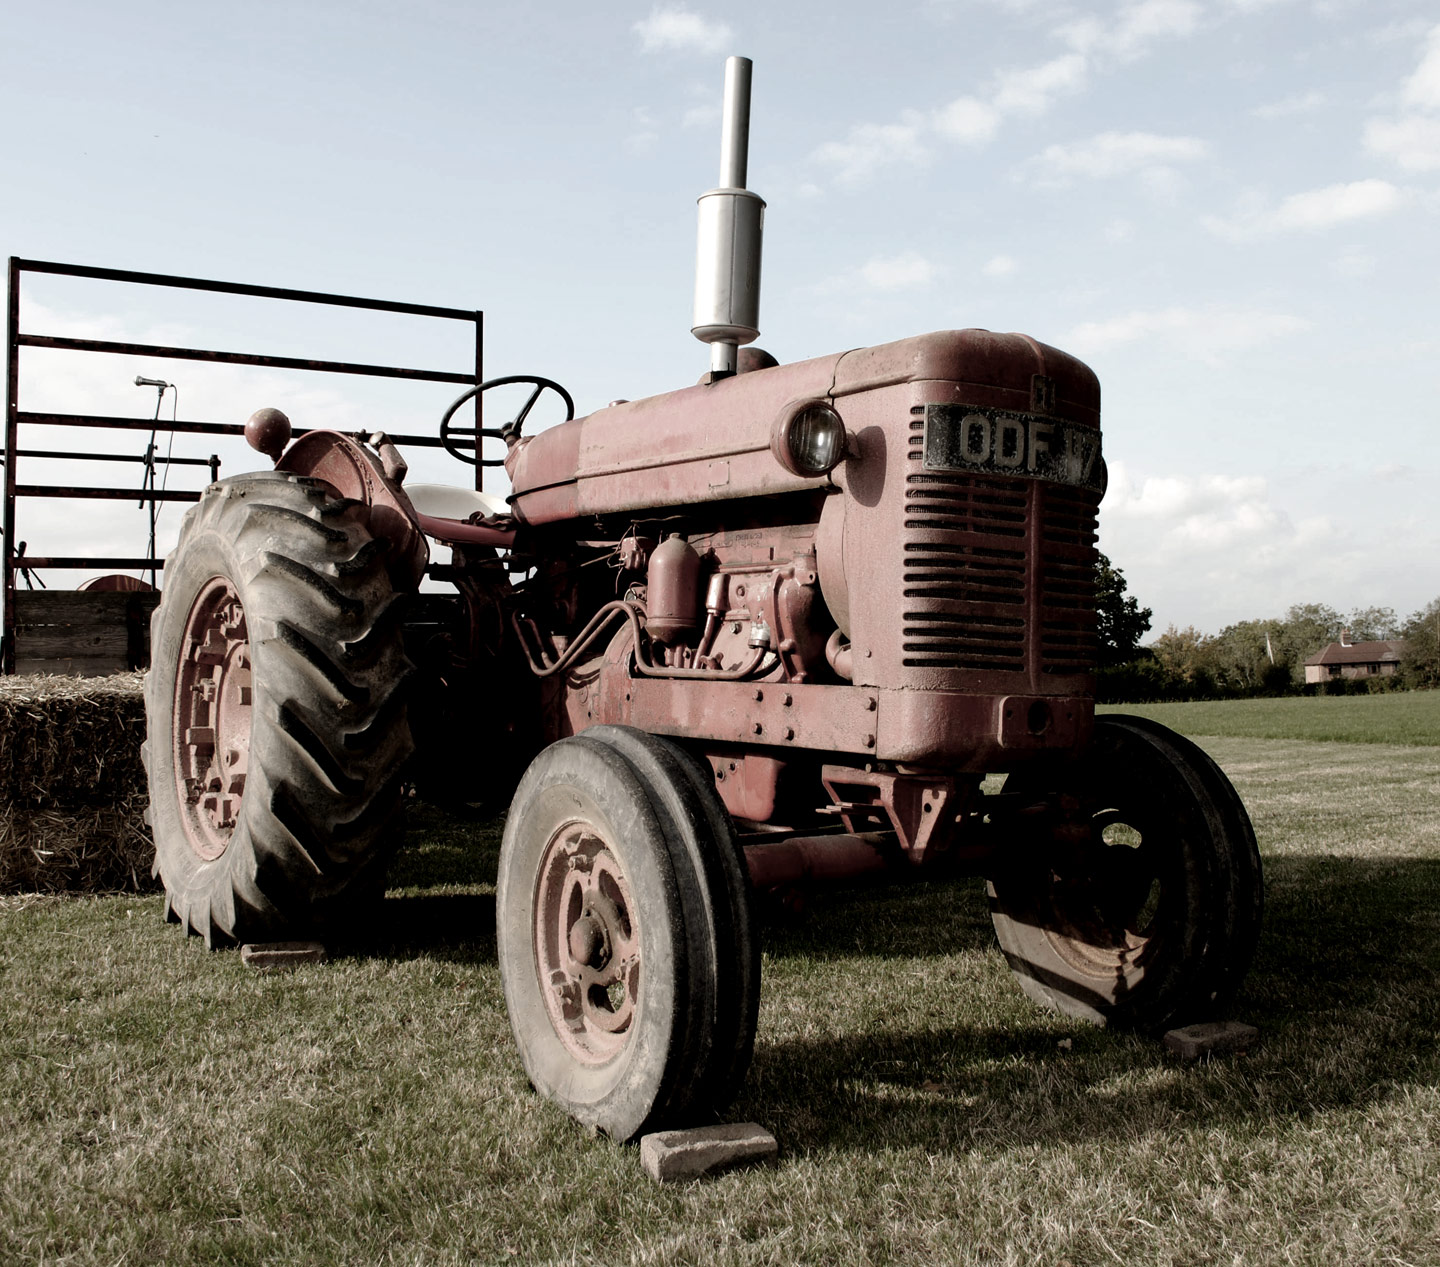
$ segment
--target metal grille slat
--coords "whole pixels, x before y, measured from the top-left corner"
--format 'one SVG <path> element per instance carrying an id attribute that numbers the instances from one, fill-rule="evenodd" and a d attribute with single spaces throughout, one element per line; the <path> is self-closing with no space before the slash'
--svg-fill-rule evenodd
<path id="1" fill-rule="evenodd" d="M 921 470 L 923 419 L 911 419 L 911 471 L 907 473 L 902 539 L 902 664 L 916 668 L 1019 672 L 1035 671 L 1047 677 L 1093 673 L 1096 661 L 1094 586 L 1098 495 L 1091 490 L 1039 481 Z M 1039 517 L 1040 559 L 1030 558 L 1027 538 L 1031 515 Z M 1031 621 L 1038 625 L 1039 664 L 1031 665 Z M 1032 583 L 1038 591 L 1039 610 L 1026 609 Z"/>

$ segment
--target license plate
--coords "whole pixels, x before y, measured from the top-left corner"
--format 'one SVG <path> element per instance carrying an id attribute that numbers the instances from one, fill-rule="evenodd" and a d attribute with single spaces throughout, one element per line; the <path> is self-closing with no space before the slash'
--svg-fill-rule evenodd
<path id="1" fill-rule="evenodd" d="M 1035 478 L 1103 493 L 1107 481 L 1098 430 L 1061 420 L 995 409 L 979 409 L 961 405 L 932 403 L 926 406 L 923 465 L 926 470 L 975 472 L 999 476 Z"/>

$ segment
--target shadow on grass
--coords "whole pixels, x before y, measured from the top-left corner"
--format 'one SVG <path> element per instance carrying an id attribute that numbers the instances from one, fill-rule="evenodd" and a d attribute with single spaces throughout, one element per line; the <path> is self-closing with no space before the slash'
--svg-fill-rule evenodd
<path id="1" fill-rule="evenodd" d="M 376 916 L 363 932 L 337 947 L 337 953 L 352 957 L 403 960 L 427 955 L 470 964 L 492 964 L 496 961 L 495 902 L 492 894 L 389 894 L 376 910 Z"/>
<path id="2" fill-rule="evenodd" d="M 823 1034 L 771 1044 L 761 1040 L 739 1112 L 765 1122 L 799 1152 L 845 1148 L 873 1151 L 876 1141 L 931 1150 L 1132 1137 L 1151 1129 L 1249 1123 L 1259 1129 L 1336 1108 L 1362 1107 L 1384 1101 L 1409 1086 L 1434 1086 L 1440 1073 L 1440 861 L 1388 858 L 1267 859 L 1267 917 L 1255 964 L 1231 1015 L 1261 1027 L 1260 1045 L 1250 1053 L 1182 1065 L 1150 1038 L 1098 1029 L 1032 1010 L 1016 997 L 956 998 L 954 1022 L 939 1008 L 897 1007 L 866 1033 Z M 875 894 L 833 894 L 806 927 L 769 931 L 771 957 L 808 956 L 822 961 L 818 973 L 834 972 L 826 958 L 946 953 L 990 945 L 988 914 L 978 885 L 888 890 Z M 897 990 L 947 989 L 897 975 Z M 995 1024 L 963 1021 L 988 1005 L 997 1013 Z"/>
<path id="3" fill-rule="evenodd" d="M 753 1066 L 734 1114 L 764 1122 L 796 1152 L 906 1145 L 933 1151 L 1135 1137 L 1147 1131 L 1238 1124 L 1266 1130 L 1331 1109 L 1377 1104 L 1413 1085 L 1434 1086 L 1440 1074 L 1440 861 L 1413 858 L 1273 857 L 1266 860 L 1266 916 L 1256 962 L 1231 1014 L 1261 1026 L 1261 1042 L 1250 1054 L 1181 1065 L 1150 1038 L 1094 1028 L 1033 1009 L 1006 978 L 980 881 L 882 885 L 814 893 L 805 919 L 766 920 L 762 944 L 773 964 L 796 978 L 794 1006 L 808 1014 L 806 1037 L 769 1042 L 762 1026 Z M 495 961 L 493 886 L 501 827 L 422 806 L 412 817 L 412 846 L 397 862 L 380 918 L 353 954 L 399 958 L 431 955 L 475 964 Z M 842 1033 L 826 1000 L 859 988 L 851 978 L 857 957 L 871 962 L 864 985 L 895 1002 Z M 965 955 L 971 967 L 948 980 L 920 983 L 904 961 Z"/>

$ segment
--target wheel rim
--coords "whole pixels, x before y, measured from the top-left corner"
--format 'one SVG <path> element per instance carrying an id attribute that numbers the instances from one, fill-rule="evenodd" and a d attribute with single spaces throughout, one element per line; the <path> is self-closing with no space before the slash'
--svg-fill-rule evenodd
<path id="1" fill-rule="evenodd" d="M 641 961 L 640 928 L 633 912 L 628 882 L 615 854 L 588 823 L 568 823 L 553 835 L 543 854 L 533 910 L 537 970 L 551 1024 L 562 1045 L 575 1060 L 588 1065 L 602 1065 L 620 1051 L 629 1039 L 640 1000 Z"/>
<path id="2" fill-rule="evenodd" d="M 237 592 L 225 578 L 214 577 L 204 585 L 192 605 L 182 637 L 173 721 L 174 766 L 183 827 L 188 843 L 199 858 L 210 862 L 223 855 L 233 836 L 248 773 L 252 710 L 252 669 L 245 614 Z"/>
<path id="3" fill-rule="evenodd" d="M 1095 814 L 1091 821 L 1091 841 L 1067 875 L 1051 871 L 1049 890 L 1051 917 L 1047 922 L 1047 937 L 1055 950 L 1074 970 L 1094 978 L 1115 979 L 1136 971 L 1157 954 L 1164 941 L 1175 900 L 1173 870 L 1162 861 L 1170 852 L 1160 846 L 1163 830 L 1146 816 L 1109 808 Z"/>

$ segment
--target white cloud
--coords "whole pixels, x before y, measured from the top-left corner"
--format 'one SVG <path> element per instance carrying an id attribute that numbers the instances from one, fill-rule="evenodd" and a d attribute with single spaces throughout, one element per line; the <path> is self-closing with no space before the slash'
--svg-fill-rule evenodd
<path id="1" fill-rule="evenodd" d="M 973 97 L 958 98 L 935 112 L 931 120 L 933 128 L 944 138 L 963 144 L 983 144 L 992 139 L 1000 124 L 1000 114 L 995 107 Z"/>
<path id="2" fill-rule="evenodd" d="M 1002 114 L 1038 115 L 1047 110 L 1058 96 L 1077 91 L 1084 86 L 1086 78 L 1086 59 L 1078 53 L 1070 53 L 1037 66 L 1024 69 L 999 71 L 994 79 L 993 108 Z"/>
<path id="3" fill-rule="evenodd" d="M 1327 228 L 1344 222 L 1386 214 L 1396 209 L 1403 200 L 1402 191 L 1384 180 L 1369 179 L 1333 185 L 1292 195 L 1283 200 L 1273 216 L 1273 224 L 1280 230 L 1301 229 L 1306 230 Z"/>
<path id="4" fill-rule="evenodd" d="M 1364 134 L 1364 145 L 1370 152 L 1395 162 L 1402 170 L 1419 172 L 1440 169 L 1440 116 L 1432 112 L 1440 112 L 1440 24 L 1429 29 L 1425 39 L 1425 50 L 1416 69 L 1401 85 L 1400 100 L 1406 112 L 1394 118 L 1374 118 L 1368 121 Z"/>
<path id="5" fill-rule="evenodd" d="M 1156 339 L 1170 344 L 1177 354 L 1209 364 L 1219 364 L 1231 354 L 1246 351 L 1257 344 L 1308 330 L 1312 323 L 1301 317 L 1255 309 L 1217 307 L 1194 309 L 1177 306 L 1159 310 L 1137 311 L 1103 320 L 1086 322 L 1074 328 L 1059 343 L 1083 356 L 1137 342 Z"/>
<path id="6" fill-rule="evenodd" d="M 1124 571 L 1134 596 L 1156 613 L 1153 631 L 1194 623 L 1211 633 L 1234 621 L 1277 615 L 1293 603 L 1320 600 L 1342 606 L 1381 604 L 1409 611 L 1434 594 L 1424 588 L 1438 540 L 1404 485 L 1388 484 L 1367 504 L 1341 492 L 1381 479 L 1406 480 L 1407 470 L 1333 467 L 1265 479 L 1245 470 L 1222 473 L 1202 466 L 1132 469 L 1119 457 L 1109 460 L 1110 482 L 1100 515 L 1101 547 Z M 1334 483 L 1326 493 L 1317 493 L 1314 483 L 1328 475 Z"/>
<path id="7" fill-rule="evenodd" d="M 1210 232 L 1227 241 L 1239 242 L 1282 233 L 1301 231 L 1320 231 L 1344 223 L 1386 215 L 1398 209 L 1405 201 L 1405 192 L 1388 182 L 1376 178 L 1345 183 L 1340 183 L 1291 195 L 1273 207 L 1262 201 L 1248 200 L 1229 218 L 1206 216 L 1201 221 Z"/>
<path id="8" fill-rule="evenodd" d="M 1169 611 L 1193 609 L 1197 591 L 1213 595 L 1206 607 L 1220 613 L 1217 623 L 1276 612 L 1300 597 L 1318 574 L 1335 567 L 1345 542 L 1342 528 L 1325 515 L 1294 519 L 1277 500 L 1266 478 L 1252 475 L 1188 474 L 1145 474 L 1130 471 L 1122 460 L 1109 463 L 1110 481 L 1101 511 L 1102 548 L 1125 569 L 1133 593 L 1160 616 L 1156 628 L 1163 628 Z"/>
<path id="9" fill-rule="evenodd" d="M 1052 145 L 1026 163 L 1026 167 L 1034 173 L 1035 183 L 1045 185 L 1065 184 L 1072 178 L 1105 179 L 1203 159 L 1210 153 L 1208 143 L 1195 137 L 1165 136 L 1142 132 L 1106 132 L 1083 141 Z"/>
<path id="10" fill-rule="evenodd" d="M 860 276 L 869 287 L 885 292 L 926 286 L 933 280 L 936 271 L 934 265 L 926 258 L 913 251 L 909 251 L 893 257 L 875 257 L 860 268 Z"/>
<path id="11" fill-rule="evenodd" d="M 1140 0 L 1120 8 L 1114 22 L 1108 26 L 1098 18 L 1087 17 L 1062 27 L 1058 33 L 1079 53 L 1129 61 L 1144 55 L 1152 43 L 1162 39 L 1188 37 L 1196 29 L 1202 11 L 1200 5 L 1192 0 Z"/>
<path id="12" fill-rule="evenodd" d="M 994 73 L 978 92 L 968 93 L 926 113 L 906 110 L 898 124 L 856 124 L 845 140 L 826 143 L 814 151 L 813 159 L 834 169 L 842 184 L 860 184 L 888 163 L 922 164 L 929 157 L 928 141 L 934 139 L 978 147 L 991 141 L 1007 117 L 1044 115 L 1061 99 L 1085 90 L 1096 61 L 1123 62 L 1141 57 L 1159 39 L 1189 36 L 1197 26 L 1202 7 L 1193 0 L 1138 0 L 1122 6 L 1111 24 L 1089 17 L 1061 28 L 1053 33 L 1070 45 L 1070 51 L 1035 65 L 1002 69 Z M 1148 181 L 1157 192 L 1170 193 L 1179 180 L 1174 172 L 1157 169 Z"/>
<path id="13" fill-rule="evenodd" d="M 1325 104 L 1325 96 L 1317 90 L 1305 93 L 1293 95 L 1255 107 L 1250 112 L 1253 116 L 1268 121 L 1313 112 Z"/>
<path id="14" fill-rule="evenodd" d="M 1018 266 L 1016 261 L 1008 255 L 1001 254 L 993 257 L 984 265 L 981 271 L 985 276 L 996 277 L 1007 276 L 1015 272 Z"/>
<path id="15" fill-rule="evenodd" d="M 1427 48 L 1417 68 L 1402 86 L 1402 100 L 1405 105 L 1422 110 L 1440 110 L 1440 24 L 1428 31 Z"/>
<path id="16" fill-rule="evenodd" d="M 1106 50 L 1125 60 L 1133 60 L 1147 51 L 1149 44 L 1162 39 L 1187 37 L 1195 31 L 1201 12 L 1200 5 L 1189 0 L 1142 0 L 1138 3 L 1122 8 L 1116 22 L 1104 44 Z"/>
<path id="17" fill-rule="evenodd" d="M 813 159 L 833 169 L 837 178 L 842 184 L 853 185 L 862 183 L 883 167 L 896 163 L 918 165 L 928 160 L 928 151 L 921 139 L 924 123 L 914 112 L 907 112 L 901 122 L 893 124 L 863 124 L 853 127 L 844 141 L 825 143 L 814 152 Z"/>
<path id="18" fill-rule="evenodd" d="M 1121 519 L 1140 520 L 1176 542 L 1213 547 L 1228 547 L 1247 537 L 1272 530 L 1281 518 L 1268 503 L 1268 481 L 1259 476 L 1151 476 L 1133 480 L 1124 464 L 1118 461 L 1110 468 L 1110 482 L 1101 509 L 1106 522 Z"/>
<path id="19" fill-rule="evenodd" d="M 679 51 L 683 52 L 720 53 L 733 38 L 731 28 L 723 22 L 709 21 L 700 15 L 683 8 L 656 6 L 648 17 L 635 23 L 632 29 L 639 35 L 643 50 L 647 52 Z"/>
<path id="20" fill-rule="evenodd" d="M 1373 119 L 1368 122 L 1364 134 L 1365 147 L 1372 153 L 1393 160 L 1402 170 L 1419 172 L 1440 169 L 1440 118 L 1412 115 L 1396 119 Z"/>

